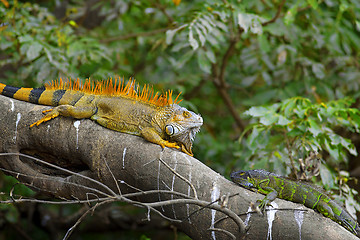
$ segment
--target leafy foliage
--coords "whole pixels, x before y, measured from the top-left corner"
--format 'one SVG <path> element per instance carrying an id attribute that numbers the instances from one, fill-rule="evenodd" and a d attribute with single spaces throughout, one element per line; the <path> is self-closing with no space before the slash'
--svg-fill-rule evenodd
<path id="1" fill-rule="evenodd" d="M 351 170 L 360 166 L 356 159 L 360 144 L 359 138 L 360 40 L 360 4 L 358 0 L 335 1 L 297 0 L 251 1 L 247 0 L 205 1 L 156 0 L 146 1 L 71 1 L 66 5 L 57 1 L 36 3 L 4 0 L 0 2 L 0 82 L 14 85 L 37 86 L 46 81 L 62 77 L 104 79 L 118 74 L 125 77 L 135 76 L 138 81 L 154 84 L 159 89 L 171 88 L 178 92 L 182 91 L 184 97 L 183 106 L 202 114 L 205 124 L 194 145 L 195 156 L 227 177 L 232 169 L 264 168 L 286 175 L 300 171 L 299 161 L 314 152 L 320 153 L 323 159 L 319 167 L 320 174 L 315 181 L 334 193 L 335 197 L 343 199 L 348 210 L 353 213 L 359 209 L 359 185 L 350 174 Z"/>
<path id="2" fill-rule="evenodd" d="M 347 205 L 352 213 L 355 214 L 355 209 L 360 211 L 360 205 L 354 200 L 354 196 L 357 195 L 357 191 L 350 189 L 346 182 L 349 180 L 349 175 L 343 172 L 338 173 L 341 166 L 348 164 L 348 154 L 358 155 L 357 151 L 351 141 L 352 140 L 340 135 L 344 130 L 350 132 L 359 133 L 360 119 L 360 110 L 349 107 L 352 102 L 350 99 L 342 99 L 326 103 L 319 103 L 313 104 L 309 99 L 301 97 L 294 97 L 268 106 L 252 107 L 243 114 L 249 116 L 256 122 L 250 125 L 245 133 L 249 133 L 248 137 L 242 141 L 243 145 L 250 153 L 244 161 L 248 163 L 250 168 L 260 164 L 267 169 L 275 170 L 287 176 L 291 172 L 296 173 L 301 171 L 298 160 L 307 156 L 313 152 L 317 153 L 322 151 L 325 161 L 321 162 L 319 168 L 322 184 L 326 189 L 337 190 L 344 194 L 346 201 L 352 203 Z M 262 161 L 264 158 L 268 160 L 265 164 Z"/>

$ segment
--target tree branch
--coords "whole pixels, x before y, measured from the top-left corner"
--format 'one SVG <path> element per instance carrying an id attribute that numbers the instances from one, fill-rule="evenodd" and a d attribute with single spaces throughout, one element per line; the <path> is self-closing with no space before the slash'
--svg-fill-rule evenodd
<path id="1" fill-rule="evenodd" d="M 276 13 L 274 17 L 270 20 L 266 22 L 262 23 L 262 26 L 265 26 L 274 22 L 279 18 L 283 7 L 286 1 L 287 0 L 282 0 L 282 1 L 279 5 Z"/>
<path id="2" fill-rule="evenodd" d="M 236 124 L 240 130 L 240 131 L 244 131 L 245 127 L 231 99 L 227 91 L 228 87 L 225 78 L 225 74 L 227 65 L 230 58 L 233 54 L 235 49 L 235 47 L 240 38 L 240 34 L 242 33 L 242 30 L 239 30 L 239 33 L 233 38 L 230 41 L 228 48 L 225 53 L 222 59 L 220 70 L 220 73 L 218 70 L 218 65 L 216 64 L 212 64 L 212 77 L 213 83 L 216 87 L 220 95 L 231 114 Z"/>
<path id="3" fill-rule="evenodd" d="M 151 212 L 155 212 L 172 222 L 178 228 L 194 239 L 240 239 L 245 236 L 249 239 L 264 239 L 271 233 L 273 239 L 289 239 L 301 233 L 301 239 L 358 239 L 340 225 L 310 210 L 303 212 L 303 218 L 298 217 L 296 208 L 307 209 L 301 205 L 277 199 L 273 204 L 277 204 L 279 209 L 268 211 L 268 215 L 263 217 L 250 213 L 241 219 L 239 216 L 247 213 L 250 203 L 264 197 L 239 187 L 218 174 L 196 159 L 176 150 L 168 149 L 162 150 L 160 146 L 147 142 L 143 138 L 113 131 L 102 127 L 90 120 L 75 120 L 70 118 L 60 117 L 30 129 L 29 125 L 42 117 L 41 110 L 49 108 L 0 96 L 0 130 L 2 134 L 0 138 L 1 153 L 17 153 L 0 157 L 0 168 L 37 191 L 47 192 L 65 201 L 106 202 L 121 201 L 146 208 Z M 245 217 L 249 228 L 246 234 L 242 233 Z M 31 159 L 18 153 L 26 153 L 36 158 Z M 193 190 L 197 193 L 198 199 L 194 198 Z M 272 221 L 269 214 L 276 214 Z M 285 208 L 294 210 L 281 211 Z M 41 163 L 34 159 L 41 159 Z M 179 178 L 178 174 L 186 179 Z"/>

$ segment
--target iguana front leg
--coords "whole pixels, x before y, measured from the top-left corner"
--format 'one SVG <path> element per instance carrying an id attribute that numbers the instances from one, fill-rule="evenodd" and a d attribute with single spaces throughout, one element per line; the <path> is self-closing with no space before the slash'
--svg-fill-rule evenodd
<path id="1" fill-rule="evenodd" d="M 147 128 L 143 128 L 141 131 L 141 134 L 147 141 L 152 142 L 159 145 L 163 148 L 166 147 L 180 149 L 180 146 L 177 145 L 177 143 L 170 142 L 165 140 L 161 138 L 154 128 L 148 127 Z"/>
<path id="2" fill-rule="evenodd" d="M 268 180 L 262 181 L 259 185 L 258 191 L 264 194 L 266 194 L 265 198 L 261 200 L 257 200 L 260 202 L 259 207 L 262 213 L 264 213 L 266 206 L 270 205 L 270 202 L 274 201 L 277 197 L 278 196 L 278 192 L 273 188 L 267 186 L 268 184 Z"/>
<path id="3" fill-rule="evenodd" d="M 32 127 L 36 125 L 37 126 L 38 126 L 42 123 L 50 120 L 59 116 L 59 115 L 63 116 L 77 118 L 75 119 L 90 118 L 96 111 L 96 107 L 91 105 L 87 106 L 77 106 L 77 107 L 70 105 L 61 105 L 51 109 L 43 111 L 43 113 L 47 113 L 43 118 L 34 123 L 29 126 Z"/>

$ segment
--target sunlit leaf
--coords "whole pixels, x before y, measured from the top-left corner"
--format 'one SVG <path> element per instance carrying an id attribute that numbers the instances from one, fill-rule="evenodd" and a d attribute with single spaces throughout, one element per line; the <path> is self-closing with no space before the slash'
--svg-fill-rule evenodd
<path id="1" fill-rule="evenodd" d="M 251 107 L 250 109 L 244 112 L 244 114 L 249 115 L 254 117 L 258 117 L 263 116 L 269 112 L 269 111 L 267 108 L 263 107 Z"/>
<path id="2" fill-rule="evenodd" d="M 40 43 L 36 42 L 34 42 L 34 43 L 30 45 L 26 53 L 27 59 L 31 61 L 38 57 L 39 56 L 41 51 L 42 51 L 43 47 Z"/>
<path id="3" fill-rule="evenodd" d="M 204 46 L 206 41 L 205 37 L 201 30 L 197 27 L 195 25 L 195 29 L 198 35 L 200 43 L 201 43 L 201 46 Z"/>
<path id="4" fill-rule="evenodd" d="M 321 180 L 326 189 L 330 189 L 334 187 L 335 182 L 331 172 L 325 165 L 321 164 L 320 165 L 320 169 L 319 167 L 320 172 Z"/>
<path id="5" fill-rule="evenodd" d="M 199 46 L 198 42 L 196 42 L 198 41 L 194 39 L 192 28 L 189 28 L 189 39 L 188 39 L 190 46 L 194 49 L 192 50 L 196 50 Z"/>
<path id="6" fill-rule="evenodd" d="M 279 118 L 277 124 L 281 126 L 283 126 L 287 125 L 291 123 L 292 122 L 285 117 L 281 115 L 279 115 Z"/>
<path id="7" fill-rule="evenodd" d="M 243 28 L 245 33 L 249 32 L 247 31 L 249 30 L 253 33 L 257 34 L 261 34 L 262 32 L 262 27 L 259 16 L 253 14 L 243 13 L 238 13 L 237 17 L 238 25 L 242 28 Z"/>
<path id="8" fill-rule="evenodd" d="M 309 130 L 316 138 L 322 131 L 318 124 L 312 119 L 308 119 L 309 125 L 310 125 Z"/>
<path id="9" fill-rule="evenodd" d="M 188 26 L 188 24 L 184 24 L 179 27 L 175 29 L 170 29 L 166 31 L 166 44 L 170 45 L 172 42 L 173 38 L 177 32 L 181 30 L 187 26 Z"/>
<path id="10" fill-rule="evenodd" d="M 262 117 L 260 118 L 259 122 L 266 126 L 272 125 L 273 124 L 279 120 L 279 116 L 277 114 L 271 113 L 267 113 L 269 114 L 266 114 Z"/>
<path id="11" fill-rule="evenodd" d="M 312 70 L 315 75 L 318 79 L 323 79 L 325 76 L 325 69 L 324 65 L 319 63 L 316 63 L 312 65 Z"/>

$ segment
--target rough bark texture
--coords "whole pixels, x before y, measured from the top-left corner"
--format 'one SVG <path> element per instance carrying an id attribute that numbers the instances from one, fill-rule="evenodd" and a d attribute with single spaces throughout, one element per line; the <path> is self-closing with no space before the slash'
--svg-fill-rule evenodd
<path id="1" fill-rule="evenodd" d="M 301 205 L 278 199 L 275 202 L 280 209 L 308 209 L 304 212 L 289 210 L 277 210 L 273 222 L 268 216 L 275 211 L 270 211 L 263 217 L 253 214 L 245 215 L 251 203 L 264 196 L 249 191 L 237 186 L 206 166 L 202 162 L 179 151 L 166 148 L 163 152 L 160 146 L 149 143 L 142 138 L 109 130 L 102 127 L 90 120 L 78 120 L 60 117 L 30 129 L 29 125 L 42 117 L 41 111 L 49 108 L 24 102 L 0 96 L 0 109 L 1 153 L 25 153 L 89 177 L 99 180 L 118 193 L 114 178 L 123 182 L 119 182 L 121 193 L 135 192 L 127 184 L 142 190 L 171 190 L 194 196 L 193 191 L 186 182 L 178 177 L 165 166 L 159 159 L 160 158 L 178 173 L 192 183 L 196 190 L 200 200 L 211 201 L 223 195 L 239 193 L 240 194 L 229 199 L 227 207 L 237 214 L 245 214 L 240 217 L 245 221 L 247 217 L 249 229 L 244 238 L 249 239 L 266 239 L 269 233 L 273 239 L 300 239 L 300 233 L 302 239 L 357 239 L 355 236 L 336 223 Z M 17 156 L 0 156 L 0 167 L 14 172 L 13 176 L 17 177 L 21 182 L 29 183 L 38 191 L 47 192 L 54 196 L 69 199 L 88 199 L 90 190 L 70 183 L 75 183 L 108 192 L 105 188 L 76 175 L 72 175 L 38 163 L 33 160 Z M 194 239 L 231 239 L 222 232 L 213 232 L 209 230 L 215 220 L 225 215 L 216 210 L 202 209 L 188 219 L 176 224 L 179 228 Z M 199 210 L 199 206 L 182 204 L 156 208 L 166 216 L 171 218 L 182 219 L 195 210 Z M 236 224 L 230 218 L 214 225 L 219 229 L 224 229 L 235 235 L 238 240 L 242 237 Z M 157 193 L 137 198 L 136 200 L 146 202 L 155 202 L 178 198 L 174 196 Z M 105 197 L 98 194 L 94 193 L 99 197 Z M 300 219 L 303 212 L 303 220 Z"/>

